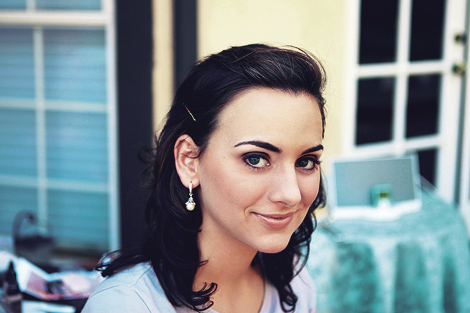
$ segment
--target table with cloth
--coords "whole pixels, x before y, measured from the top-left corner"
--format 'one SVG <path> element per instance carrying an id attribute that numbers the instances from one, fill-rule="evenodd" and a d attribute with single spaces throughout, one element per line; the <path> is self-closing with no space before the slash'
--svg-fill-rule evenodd
<path id="1" fill-rule="evenodd" d="M 408 213 L 393 221 L 374 221 L 362 219 L 339 220 L 320 223 L 312 238 L 310 255 L 307 265 L 309 271 L 316 284 L 318 309 L 319 313 L 369 312 L 380 313 L 470 313 L 470 255 L 467 231 L 456 207 L 446 204 L 431 192 L 423 190 L 421 211 Z"/>

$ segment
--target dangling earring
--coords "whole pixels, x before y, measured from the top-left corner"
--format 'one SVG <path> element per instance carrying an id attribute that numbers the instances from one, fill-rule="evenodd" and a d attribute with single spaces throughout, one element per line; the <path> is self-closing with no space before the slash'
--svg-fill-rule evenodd
<path id="1" fill-rule="evenodd" d="M 194 210 L 196 204 L 193 199 L 192 186 L 192 182 L 190 182 L 189 187 L 189 198 L 187 202 L 185 203 L 186 207 L 187 210 L 190 211 Z"/>

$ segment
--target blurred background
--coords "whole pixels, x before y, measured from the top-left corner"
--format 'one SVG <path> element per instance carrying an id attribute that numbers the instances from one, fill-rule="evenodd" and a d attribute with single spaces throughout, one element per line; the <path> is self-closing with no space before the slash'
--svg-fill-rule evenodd
<path id="1" fill-rule="evenodd" d="M 175 88 L 197 59 L 232 46 L 260 42 L 277 45 L 294 45 L 309 50 L 324 63 L 328 76 L 324 170 L 327 174 L 330 160 L 345 157 L 365 158 L 417 153 L 420 175 L 432 186 L 437 197 L 448 205 L 470 226 L 470 81 L 466 67 L 469 58 L 468 32 L 470 17 L 469 0 L 294 0 L 153 0 L 0 0 L 0 234 L 7 236 L 29 231 L 44 239 L 53 239 L 55 249 L 86 255 L 97 256 L 106 251 L 135 245 L 142 235 L 145 192 L 140 187 L 139 173 L 144 169 L 137 156 L 142 147 L 151 145 L 153 132 L 157 131 L 171 103 Z M 25 210 L 36 217 L 18 222 L 13 232 L 14 217 Z"/>

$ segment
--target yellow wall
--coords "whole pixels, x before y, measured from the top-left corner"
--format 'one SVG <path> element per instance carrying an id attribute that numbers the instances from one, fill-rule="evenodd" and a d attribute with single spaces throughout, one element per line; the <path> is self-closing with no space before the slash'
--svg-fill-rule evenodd
<path id="1" fill-rule="evenodd" d="M 173 95 L 173 29 L 173 0 L 157 0 L 153 2 L 153 12 L 154 26 L 153 37 L 154 55 L 153 78 L 153 103 L 154 101 L 153 113 L 154 129 L 158 130 L 163 119 L 171 106 Z"/>
<path id="2" fill-rule="evenodd" d="M 277 45 L 294 45 L 308 50 L 317 56 L 324 64 L 329 78 L 325 95 L 327 102 L 327 125 L 325 137 L 325 161 L 329 160 L 329 156 L 339 154 L 341 146 L 341 108 L 342 102 L 344 57 L 346 53 L 344 43 L 346 5 L 344 0 L 216 0 L 198 0 L 198 53 L 199 57 L 220 51 L 231 46 L 260 42 Z M 173 78 L 172 59 L 172 0 L 159 0 L 154 2 L 154 47 L 155 51 L 154 76 L 154 125 L 157 130 L 170 105 L 173 96 L 172 85 Z"/>
<path id="3" fill-rule="evenodd" d="M 230 46 L 260 42 L 278 45 L 294 45 L 308 50 L 318 57 L 324 64 L 328 77 L 328 82 L 326 94 L 328 115 L 325 139 L 325 159 L 332 155 L 340 153 L 341 115 L 342 92 L 343 86 L 343 69 L 345 50 L 344 44 L 345 14 L 346 5 L 344 0 L 296 0 L 292 1 L 284 0 L 198 0 L 198 53 L 200 57 L 222 50 Z"/>

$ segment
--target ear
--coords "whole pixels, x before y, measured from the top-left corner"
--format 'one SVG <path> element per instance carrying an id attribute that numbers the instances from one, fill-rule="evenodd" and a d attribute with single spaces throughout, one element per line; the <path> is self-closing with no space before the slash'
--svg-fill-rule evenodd
<path id="1" fill-rule="evenodd" d="M 175 167 L 179 177 L 182 183 L 185 187 L 189 188 L 189 183 L 192 182 L 194 187 L 199 185 L 198 169 L 199 161 L 198 157 L 199 151 L 199 147 L 195 144 L 193 140 L 190 136 L 185 134 L 181 136 L 176 140 L 174 148 Z"/>

